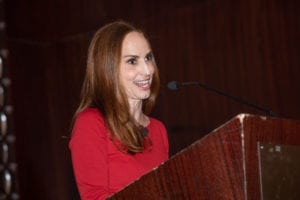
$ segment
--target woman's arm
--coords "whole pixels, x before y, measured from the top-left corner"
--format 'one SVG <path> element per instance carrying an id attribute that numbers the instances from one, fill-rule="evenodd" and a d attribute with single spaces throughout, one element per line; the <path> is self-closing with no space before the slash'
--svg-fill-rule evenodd
<path id="1" fill-rule="evenodd" d="M 104 126 L 103 120 L 98 111 L 92 109 L 88 109 L 79 114 L 76 119 L 73 128 L 71 140 L 69 144 L 71 152 L 74 173 L 78 189 L 82 200 L 96 200 L 105 199 L 109 194 L 108 184 L 109 178 L 108 180 L 107 139 L 106 130 Z"/>

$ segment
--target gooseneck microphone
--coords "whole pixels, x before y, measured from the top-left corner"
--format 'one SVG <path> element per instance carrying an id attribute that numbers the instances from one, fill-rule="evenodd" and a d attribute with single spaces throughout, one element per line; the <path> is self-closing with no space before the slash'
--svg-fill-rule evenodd
<path id="1" fill-rule="evenodd" d="M 172 81 L 168 83 L 168 89 L 172 90 L 176 90 L 182 87 L 191 86 L 199 86 L 204 88 L 208 90 L 213 92 L 231 99 L 234 100 L 239 103 L 244 104 L 248 106 L 264 112 L 268 115 L 273 117 L 277 117 L 278 115 L 271 110 L 267 108 L 261 106 L 250 102 L 239 97 L 229 94 L 228 93 L 212 87 L 203 83 L 197 82 L 182 82 Z"/>

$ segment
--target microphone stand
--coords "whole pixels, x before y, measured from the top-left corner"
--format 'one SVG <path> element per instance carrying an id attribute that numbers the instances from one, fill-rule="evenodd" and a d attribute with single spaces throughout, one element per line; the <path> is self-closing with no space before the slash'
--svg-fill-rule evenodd
<path id="1" fill-rule="evenodd" d="M 197 82 L 186 82 L 180 83 L 174 82 L 170 82 L 169 85 L 172 84 L 176 84 L 177 88 L 175 88 L 176 89 L 177 89 L 181 86 L 199 86 L 223 96 L 227 97 L 236 101 L 236 102 L 244 104 L 251 107 L 256 108 L 256 109 L 264 112 L 268 115 L 274 117 L 278 117 L 278 115 L 271 110 L 258 105 L 250 102 L 239 97 L 229 94 L 225 92 L 212 87 L 203 83 Z M 170 86 L 169 88 L 171 89 Z M 173 89 L 174 90 L 174 87 Z"/>

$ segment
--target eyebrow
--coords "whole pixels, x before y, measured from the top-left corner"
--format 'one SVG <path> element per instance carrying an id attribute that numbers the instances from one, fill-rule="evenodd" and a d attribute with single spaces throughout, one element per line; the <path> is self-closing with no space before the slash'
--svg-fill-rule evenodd
<path id="1" fill-rule="evenodd" d="M 126 55 L 122 57 L 125 57 L 123 58 L 130 57 L 139 58 L 141 56 L 135 55 Z"/>
<path id="2" fill-rule="evenodd" d="M 141 56 L 135 55 L 126 55 L 122 57 L 126 58 L 128 57 L 133 58 L 138 58 Z M 146 55 L 145 57 L 150 55 L 153 54 L 152 51 L 149 51 Z"/>

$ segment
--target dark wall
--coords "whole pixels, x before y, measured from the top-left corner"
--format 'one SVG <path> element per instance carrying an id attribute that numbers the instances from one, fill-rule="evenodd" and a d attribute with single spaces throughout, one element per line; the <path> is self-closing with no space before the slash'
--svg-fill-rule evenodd
<path id="1" fill-rule="evenodd" d="M 219 126 L 237 114 L 244 112 L 263 115 L 263 112 L 245 106 L 203 89 L 194 87 L 175 91 L 168 91 L 166 85 L 168 81 L 176 80 L 181 81 L 200 81 L 271 109 L 282 117 L 300 119 L 300 85 L 297 77 L 300 73 L 300 46 L 299 35 L 300 29 L 299 0 L 254 0 L 242 1 L 200 0 L 172 1 L 172 4 L 158 0 L 152 1 L 94 1 L 78 0 L 68 1 L 25 1 L 5 0 L 8 42 L 10 53 L 10 61 L 14 109 L 15 131 L 17 138 L 17 152 L 20 192 L 22 199 L 34 199 L 53 200 L 78 199 L 69 156 L 68 141 L 72 116 L 77 104 L 85 66 L 87 47 L 94 31 L 105 23 L 118 19 L 128 20 L 145 29 L 150 37 L 160 71 L 162 82 L 160 97 L 153 115 L 162 120 L 168 128 L 172 155 Z"/>

